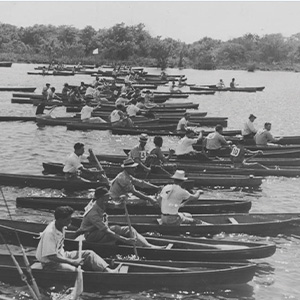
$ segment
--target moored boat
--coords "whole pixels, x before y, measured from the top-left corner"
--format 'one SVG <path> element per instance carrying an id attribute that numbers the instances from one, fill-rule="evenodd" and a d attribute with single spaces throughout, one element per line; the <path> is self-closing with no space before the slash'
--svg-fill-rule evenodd
<path id="1" fill-rule="evenodd" d="M 30 92 L 34 92 L 36 89 L 36 87 L 32 87 L 20 86 L 0 86 L 0 91 L 15 91 Z"/>
<path id="2" fill-rule="evenodd" d="M 7 62 L 3 61 L 1 62 L 0 63 L 0 67 L 11 67 L 12 66 L 12 62 Z"/>

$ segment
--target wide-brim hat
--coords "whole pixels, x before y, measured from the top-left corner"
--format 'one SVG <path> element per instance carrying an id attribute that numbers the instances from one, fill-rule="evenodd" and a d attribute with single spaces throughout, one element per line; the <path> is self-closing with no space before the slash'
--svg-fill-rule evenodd
<path id="1" fill-rule="evenodd" d="M 256 115 L 250 114 L 249 119 L 252 118 L 256 119 L 258 117 L 254 116 Z"/>
<path id="2" fill-rule="evenodd" d="M 122 165 L 120 166 L 123 168 L 130 168 L 137 167 L 138 165 L 138 163 L 136 163 L 132 160 L 134 159 L 129 158 L 125 160 L 124 160 Z"/>
<path id="3" fill-rule="evenodd" d="M 171 178 L 179 180 L 185 181 L 189 178 L 185 177 L 185 171 L 181 170 L 176 170 L 175 174 L 174 174 Z"/>

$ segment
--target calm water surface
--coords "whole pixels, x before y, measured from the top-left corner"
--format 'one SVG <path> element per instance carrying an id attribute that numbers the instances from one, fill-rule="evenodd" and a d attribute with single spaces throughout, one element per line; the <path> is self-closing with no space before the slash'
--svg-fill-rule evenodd
<path id="1" fill-rule="evenodd" d="M 225 71 L 171 70 L 167 73 L 174 74 L 186 74 L 189 83 L 204 84 L 216 84 L 221 77 L 228 85 L 233 76 L 240 86 L 266 86 L 265 91 L 256 93 L 237 93 L 223 92 L 207 96 L 192 95 L 187 99 L 170 100 L 200 103 L 199 110 L 208 112 L 208 116 L 225 116 L 229 118 L 228 129 L 239 129 L 251 112 L 257 116 L 255 124 L 260 129 L 266 121 L 273 123 L 272 132 L 276 135 L 300 135 L 299 128 L 300 107 L 299 103 L 300 87 L 300 73 L 268 72 Z M 0 156 L 1 172 L 31 174 L 41 174 L 43 161 L 62 162 L 72 150 L 73 144 L 79 141 L 84 143 L 87 150 L 90 146 L 96 153 L 110 153 L 123 154 L 122 149 L 133 146 L 138 143 L 138 138 L 133 136 L 112 136 L 109 131 L 92 131 L 88 132 L 68 131 L 63 126 L 39 128 L 32 122 L 0 122 L 0 141 L 1 149 Z M 217 299 L 300 299 L 299 279 L 300 275 L 299 245 L 300 241 L 292 237 L 280 235 L 274 238 L 242 235 L 233 235 L 229 238 L 243 240 L 275 242 L 278 249 L 273 257 L 255 261 L 259 266 L 253 281 L 246 285 L 224 289 L 201 291 L 158 291 L 154 286 L 152 291 L 130 292 L 113 291 L 107 294 L 83 294 L 83 299 L 202 299 L 206 300 Z M 204 196 L 214 198 L 249 199 L 253 202 L 251 212 L 299 212 L 299 178 L 276 178 L 270 177 L 264 180 L 260 190 L 254 192 L 235 190 L 205 190 Z M 27 75 L 27 71 L 32 71 L 35 65 L 13 64 L 12 68 L 0 68 L 0 86 L 13 85 L 36 86 L 38 94 L 47 81 L 60 92 L 65 82 L 79 85 L 80 81 L 92 82 L 94 78 L 84 75 L 77 75 L 70 77 L 47 77 Z M 16 209 L 14 199 L 18 196 L 41 195 L 61 195 L 64 191 L 47 189 L 43 190 L 30 188 L 2 187 L 12 213 L 16 217 L 31 220 L 49 221 L 53 218 L 49 212 L 38 212 L 28 209 Z M 11 104 L 12 92 L 0 92 L 1 115 L 18 115 L 33 116 L 36 108 L 31 105 Z M 13 287 L 2 284 L 0 288 L 0 293 L 26 299 L 26 289 Z M 164 137 L 164 148 L 174 147 L 179 139 L 175 137 Z M 4 202 L 0 200 L 0 218 L 7 218 L 7 212 L 4 206 Z M 57 116 L 66 115 L 65 108 L 58 108 L 52 113 Z M 149 69 L 149 73 L 160 73 L 158 69 Z M 160 91 L 167 90 L 167 87 L 159 87 Z M 152 147 L 152 138 L 148 145 Z M 80 192 L 80 196 L 87 193 Z M 219 238 L 226 237 L 220 234 Z"/>

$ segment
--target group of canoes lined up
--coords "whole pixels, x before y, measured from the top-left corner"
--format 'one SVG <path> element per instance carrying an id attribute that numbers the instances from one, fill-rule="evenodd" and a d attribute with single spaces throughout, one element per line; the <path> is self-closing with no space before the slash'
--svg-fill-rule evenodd
<path id="1" fill-rule="evenodd" d="M 141 261 L 114 259 L 110 265 L 120 266 L 120 273 L 114 274 L 87 271 L 83 273 L 84 291 L 90 291 L 112 289 L 132 289 L 162 288 L 206 290 L 214 286 L 228 287 L 233 284 L 242 284 L 251 281 L 259 266 L 245 260 L 266 258 L 274 254 L 276 250 L 275 243 L 241 242 L 207 238 L 219 233 L 242 233 L 263 236 L 275 236 L 280 233 L 289 234 L 300 234 L 300 213 L 260 214 L 248 213 L 251 207 L 250 201 L 204 199 L 190 202 L 182 207 L 180 211 L 191 213 L 198 223 L 191 225 L 163 225 L 159 223 L 160 209 L 133 197 L 127 204 L 131 223 L 136 230 L 144 235 L 151 244 L 165 247 L 155 248 L 136 247 L 139 256 L 147 259 Z M 259 188 L 265 176 L 300 176 L 300 137 L 286 137 L 280 141 L 282 147 L 270 147 L 263 149 L 263 154 L 257 155 L 251 159 L 269 167 L 265 169 L 238 169 L 231 166 L 228 150 L 218 157 L 208 157 L 205 162 L 189 159 L 179 159 L 175 154 L 163 168 L 170 173 L 177 169 L 184 170 L 189 179 L 185 183 L 185 189 L 208 187 L 236 187 Z M 150 111 L 156 116 L 151 120 L 138 116 L 134 128 L 112 128 L 109 123 L 94 124 L 81 122 L 78 116 L 62 118 L 43 118 L 10 116 L 0 117 L 0 121 L 36 121 L 40 125 L 65 125 L 69 129 L 93 129 L 104 130 L 111 129 L 113 134 L 132 134 L 147 133 L 151 135 L 175 135 L 175 126 L 187 109 L 197 109 L 198 105 L 191 103 L 167 103 L 158 105 Z M 43 167 L 43 175 L 10 174 L 0 173 L 0 185 L 76 190 L 85 190 L 101 186 L 104 182 L 75 179 L 67 180 L 63 174 L 63 164 L 54 162 L 44 162 Z M 43 222 L 29 222 L 0 219 L 0 233 L 13 244 L 21 242 L 24 246 L 37 247 L 39 234 L 47 227 Z M 54 209 L 58 206 L 67 205 L 82 211 L 91 199 L 85 198 L 51 197 L 17 197 L 16 206 L 38 209 Z M 66 271 L 54 271 L 48 272 L 34 265 L 35 257 L 28 254 L 29 263 L 33 263 L 32 272 L 39 286 L 52 286 L 58 283 L 73 286 L 77 273 Z M 103 257 L 108 258 L 118 254 L 124 256 L 134 254 L 134 247 L 123 244 L 97 244 L 83 241 L 83 249 L 91 249 Z M 121 170 L 120 164 L 126 159 L 126 155 L 97 154 L 97 158 L 100 162 L 108 178 L 114 178 Z M 18 284 L 23 283 L 16 268 L 8 255 L 0 255 L 0 281 Z M 112 203 L 107 209 L 109 225 L 128 225 L 128 220 L 124 215 L 124 208 Z M 206 112 L 195 111 L 191 116 L 190 121 L 199 123 L 203 126 L 227 125 L 227 118 L 206 118 Z M 72 218 L 72 230 L 68 232 L 65 241 L 65 250 L 78 250 L 75 231 L 80 225 L 82 217 Z M 149 172 L 135 174 L 139 178 L 143 178 L 154 184 L 161 186 L 173 182 L 168 175 Z M 32 94 L 13 94 L 12 102 L 38 104 L 42 95 Z M 187 79 L 173 75 L 160 81 L 154 75 L 144 74 L 143 70 L 139 70 L 139 76 L 145 78 L 142 83 L 149 84 Z M 210 94 L 220 90 L 215 86 L 190 86 L 191 91 Z M 95 111 L 95 115 L 105 119 L 115 106 L 109 103 L 102 105 L 99 112 Z M 161 103 L 172 97 L 188 97 L 189 93 L 155 94 Z M 68 75 L 83 71 L 74 71 L 65 70 L 44 72 L 42 69 L 42 75 Z M 111 71 L 95 72 L 91 69 L 83 72 L 90 75 L 112 76 Z M 240 131 L 223 132 L 227 139 L 235 140 Z M 239 89 L 244 92 L 261 91 L 263 87 Z M 94 168 L 98 165 L 91 158 L 84 166 Z M 21 257 L 15 256 L 26 275 L 26 267 Z M 67 105 L 67 110 L 80 111 L 80 107 Z M 114 79 L 124 82 L 124 73 Z M 255 146 L 246 145 L 253 150 L 261 149 Z M 149 190 L 142 191 L 153 194 L 157 191 Z M 17 231 L 20 240 L 15 240 Z M 146 234 L 155 231 L 158 235 Z M 26 92 L 33 92 L 33 90 L 18 90 Z M 225 88 L 221 91 L 229 91 L 234 90 Z M 211 133 L 207 130 L 204 135 Z"/>

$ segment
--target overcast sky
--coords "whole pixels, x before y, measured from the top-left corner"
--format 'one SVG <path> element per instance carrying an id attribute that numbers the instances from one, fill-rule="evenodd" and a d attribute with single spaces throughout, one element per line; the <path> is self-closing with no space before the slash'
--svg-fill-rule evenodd
<path id="1" fill-rule="evenodd" d="M 0 22 L 25 27 L 31 26 L 35 24 L 72 25 L 77 28 L 81 29 L 90 24 L 96 31 L 100 28 L 108 28 L 118 23 L 124 23 L 129 26 L 141 23 L 145 24 L 146 28 L 152 36 L 171 37 L 189 43 L 196 41 L 206 36 L 225 41 L 231 38 L 238 37 L 248 33 L 258 34 L 260 36 L 273 33 L 281 33 L 287 37 L 300 31 L 300 1 L 281 2 L 267 1 L 262 2 L 258 1 L 247 2 L 241 1 L 151 1 L 90 1 L 86 2 L 80 1 L 24 1 L 18 2 L 10 1 L 6 2 L 0 1 Z"/>

